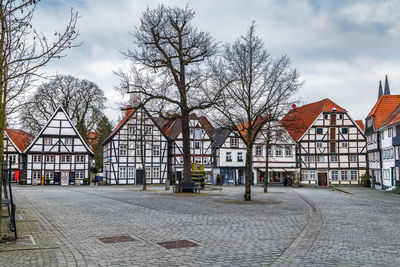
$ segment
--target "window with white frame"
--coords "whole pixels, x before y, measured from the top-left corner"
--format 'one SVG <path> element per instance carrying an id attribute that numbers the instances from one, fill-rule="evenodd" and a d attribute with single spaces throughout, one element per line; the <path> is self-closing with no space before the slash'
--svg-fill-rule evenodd
<path id="1" fill-rule="evenodd" d="M 337 170 L 332 170 L 331 172 L 332 176 L 332 180 L 334 181 L 338 181 L 339 177 L 339 171 Z"/>
<path id="2" fill-rule="evenodd" d="M 303 180 L 309 180 L 309 172 L 307 171 L 302 171 Z"/>
<path id="3" fill-rule="evenodd" d="M 83 155 L 77 155 L 75 156 L 76 160 L 76 163 L 84 163 L 85 161 L 85 156 Z"/>
<path id="4" fill-rule="evenodd" d="M 195 149 L 199 149 L 200 147 L 200 142 L 199 141 L 195 141 L 194 143 L 194 147 Z"/>
<path id="5" fill-rule="evenodd" d="M 70 138 L 66 138 L 65 140 L 65 144 L 68 145 L 72 145 L 72 140 L 74 139 Z"/>
<path id="6" fill-rule="evenodd" d="M 393 137 L 397 137 L 396 136 L 397 127 L 394 127 L 393 130 L 392 135 L 393 133 Z"/>
<path id="7" fill-rule="evenodd" d="M 61 155 L 61 163 L 70 163 L 71 157 L 70 155 Z"/>
<path id="8" fill-rule="evenodd" d="M 227 162 L 231 162 L 232 160 L 232 153 L 230 152 L 226 152 L 226 160 Z"/>
<path id="9" fill-rule="evenodd" d="M 357 156 L 355 155 L 349 155 L 349 162 L 357 162 Z"/>
<path id="10" fill-rule="evenodd" d="M 341 173 L 341 180 L 343 181 L 347 181 L 348 179 L 348 174 L 347 170 L 342 170 Z"/>
<path id="11" fill-rule="evenodd" d="M 45 179 L 51 179 L 51 181 L 54 177 L 54 172 L 52 171 L 46 171 L 45 174 Z"/>
<path id="12" fill-rule="evenodd" d="M 258 156 L 262 156 L 262 146 L 258 145 L 255 147 L 255 155 Z"/>
<path id="13" fill-rule="evenodd" d="M 127 172 L 126 174 L 127 168 L 125 167 L 119 167 L 119 179 L 124 179 L 128 178 L 126 176 Z"/>
<path id="14" fill-rule="evenodd" d="M 343 148 L 347 148 L 348 147 L 348 143 L 346 142 L 341 142 L 341 147 Z"/>
<path id="15" fill-rule="evenodd" d="M 44 139 L 44 144 L 47 145 L 52 145 L 52 138 L 48 137 L 47 137 L 45 138 Z"/>
<path id="16" fill-rule="evenodd" d="M 314 170 L 310 170 L 309 172 L 309 176 L 310 180 L 315 180 L 316 178 L 316 171 Z"/>
<path id="17" fill-rule="evenodd" d="M 274 154 L 271 152 L 273 152 L 270 146 L 268 149 L 268 155 L 271 156 Z"/>
<path id="18" fill-rule="evenodd" d="M 160 146 L 158 145 L 154 145 L 153 148 L 153 156 L 159 156 L 160 154 Z"/>
<path id="19" fill-rule="evenodd" d="M 396 146 L 395 149 L 395 160 L 398 160 L 399 159 L 399 155 L 398 152 L 399 154 L 399 149 L 398 148 L 400 147 Z"/>
<path id="20" fill-rule="evenodd" d="M 285 149 L 285 156 L 292 156 L 292 148 L 290 146 L 286 146 Z"/>
<path id="21" fill-rule="evenodd" d="M 353 180 L 358 180 L 358 171 L 356 170 L 351 170 L 350 173 L 350 179 Z"/>
<path id="22" fill-rule="evenodd" d="M 315 162 L 315 157 L 313 156 L 309 156 L 309 162 Z"/>
<path id="23" fill-rule="evenodd" d="M 342 134 L 348 134 L 348 128 L 342 128 L 341 130 Z"/>
<path id="24" fill-rule="evenodd" d="M 303 160 L 304 162 L 308 162 L 309 158 L 308 156 L 303 156 Z"/>
<path id="25" fill-rule="evenodd" d="M 325 157 L 323 156 L 316 156 L 316 161 L 319 162 L 325 162 Z"/>
<path id="26" fill-rule="evenodd" d="M 338 155 L 330 155 L 330 161 L 333 162 L 338 162 Z"/>
<path id="27" fill-rule="evenodd" d="M 243 152 L 238 152 L 237 155 L 237 161 L 239 162 L 243 162 Z"/>
<path id="28" fill-rule="evenodd" d="M 41 171 L 33 171 L 32 174 L 32 179 L 36 180 L 40 180 L 41 178 Z"/>
<path id="29" fill-rule="evenodd" d="M 40 163 L 41 161 L 41 155 L 33 155 L 32 158 L 33 163 Z"/>
<path id="30" fill-rule="evenodd" d="M 392 128 L 389 128 L 388 131 L 388 137 L 390 138 L 392 135 Z"/>
<path id="31" fill-rule="evenodd" d="M 131 135 L 135 135 L 136 133 L 136 126 L 132 125 L 129 125 L 128 128 L 128 134 Z"/>
<path id="32" fill-rule="evenodd" d="M 54 163 L 54 155 L 46 155 L 45 157 L 46 163 Z"/>
<path id="33" fill-rule="evenodd" d="M 127 156 L 127 145 L 119 145 L 119 156 Z"/>
<path id="34" fill-rule="evenodd" d="M 84 177 L 84 171 L 76 171 L 75 174 L 75 179 L 83 179 Z"/>
<path id="35" fill-rule="evenodd" d="M 195 163 L 201 164 L 202 162 L 202 158 L 200 157 L 195 157 L 194 160 Z"/>
<path id="36" fill-rule="evenodd" d="M 145 126 L 145 130 L 144 134 L 147 135 L 152 135 L 153 127 L 151 126 Z"/>
<path id="37" fill-rule="evenodd" d="M 230 146 L 233 148 L 237 148 L 238 146 L 238 142 L 239 144 L 238 138 L 234 137 L 231 137 L 230 140 Z"/>
<path id="38" fill-rule="evenodd" d="M 135 178 L 135 168 L 133 167 L 128 167 L 128 178 L 133 179 L 131 178 Z"/>
<path id="39" fill-rule="evenodd" d="M 160 178 L 160 167 L 153 167 L 153 178 Z"/>
<path id="40" fill-rule="evenodd" d="M 151 168 L 150 167 L 146 167 L 145 170 L 146 178 L 151 178 Z"/>
<path id="41" fill-rule="evenodd" d="M 385 134 L 384 130 L 381 134 L 382 140 L 386 139 L 385 138 Z"/>
<path id="42" fill-rule="evenodd" d="M 276 146 L 275 149 L 275 155 L 278 157 L 282 156 L 282 147 L 280 146 Z"/>

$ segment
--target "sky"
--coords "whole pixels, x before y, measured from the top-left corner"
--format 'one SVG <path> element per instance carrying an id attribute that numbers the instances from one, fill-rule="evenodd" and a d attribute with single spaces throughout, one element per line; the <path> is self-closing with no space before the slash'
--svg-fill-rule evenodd
<path id="1" fill-rule="evenodd" d="M 131 34 L 139 24 L 140 17 L 146 8 L 156 8 L 160 3 L 170 6 L 183 7 L 187 5 L 197 13 L 192 25 L 209 33 L 222 44 L 232 42 L 244 34 L 254 20 L 256 25 L 256 33 L 265 41 L 265 47 L 275 59 L 285 54 L 290 58 L 292 67 L 297 69 L 304 84 L 296 96 L 304 103 L 310 103 L 328 98 L 347 110 L 353 119 L 365 119 L 377 99 L 379 81 L 384 79 L 388 75 L 391 94 L 400 94 L 400 1 L 364 0 L 360 1 L 340 0 L 254 0 L 250 1 L 228 0 L 167 1 L 113 0 L 44 0 L 39 2 L 33 22 L 36 28 L 46 34 L 54 34 L 54 30 L 62 30 L 66 25 L 71 7 L 79 13 L 78 27 L 80 35 L 81 46 L 69 50 L 66 57 L 52 62 L 42 69 L 49 75 L 60 74 L 68 74 L 95 82 L 104 92 L 108 100 L 106 114 L 116 123 L 121 113 L 119 104 L 121 97 L 113 88 L 118 85 L 118 77 L 112 73 L 118 70 L 128 71 L 129 62 L 120 52 L 135 48 Z"/>

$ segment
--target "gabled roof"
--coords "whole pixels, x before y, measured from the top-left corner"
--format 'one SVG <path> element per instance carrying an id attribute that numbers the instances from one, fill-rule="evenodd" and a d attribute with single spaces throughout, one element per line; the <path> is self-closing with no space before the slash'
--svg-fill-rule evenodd
<path id="1" fill-rule="evenodd" d="M 176 139 L 182 131 L 182 122 L 180 118 L 176 118 L 178 119 L 170 120 L 160 119 L 160 125 L 165 133 L 167 134 L 169 138 L 174 139 Z M 207 132 L 212 131 L 213 127 L 206 117 L 204 116 L 199 117 L 194 114 L 191 114 L 190 117 L 191 120 L 198 120 L 202 128 Z"/>
<path id="2" fill-rule="evenodd" d="M 73 124 L 68 115 L 65 111 L 61 105 L 54 111 L 54 113 L 53 114 L 46 124 L 37 135 L 35 138 L 25 150 L 24 153 L 27 153 L 42 134 L 54 118 L 58 112 L 62 112 L 65 116 L 72 127 L 74 131 L 85 147 L 89 153 L 93 155 L 94 154 L 93 152 L 88 146 L 85 141 L 79 133 L 76 128 Z"/>
<path id="3" fill-rule="evenodd" d="M 29 134 L 22 130 L 16 129 L 6 129 L 5 132 L 9 139 L 13 144 L 16 149 L 17 149 L 19 153 L 23 153 L 25 150 L 27 148 L 34 138 L 33 136 Z"/>
<path id="4" fill-rule="evenodd" d="M 376 103 L 370 112 L 367 117 L 368 118 L 372 116 L 373 118 L 374 129 L 377 130 L 380 128 L 389 116 L 395 109 L 400 102 L 400 95 L 382 95 Z"/>
<path id="5" fill-rule="evenodd" d="M 257 118 L 252 126 L 252 137 L 254 137 L 258 131 L 260 127 L 262 127 L 266 122 L 267 117 L 262 116 L 262 117 Z M 247 141 L 247 132 L 250 126 L 249 127 L 249 122 L 246 122 L 237 126 L 237 129 L 246 141 Z M 255 120 L 251 121 L 254 122 L 254 121 Z"/>
<path id="6" fill-rule="evenodd" d="M 354 122 L 356 122 L 360 129 L 364 132 L 365 130 L 364 124 L 362 120 L 357 120 Z"/>
<path id="7" fill-rule="evenodd" d="M 334 109 L 339 112 L 345 112 L 345 109 L 339 106 L 329 99 L 327 98 L 320 101 L 312 103 L 302 106 L 296 108 L 292 108 L 285 116 L 281 121 L 281 122 L 291 136 L 295 141 L 298 141 L 312 125 L 314 122 L 322 112 L 330 112 Z"/>
<path id="8" fill-rule="evenodd" d="M 231 133 L 232 132 L 230 129 L 222 128 L 217 128 L 213 129 L 208 132 L 212 139 L 213 139 L 212 146 L 213 149 L 221 147 L 223 143 L 224 143 Z"/>
<path id="9" fill-rule="evenodd" d="M 124 117 L 118 124 L 109 136 L 103 141 L 102 145 L 104 145 L 111 141 L 111 140 L 119 131 L 130 119 L 137 110 L 128 106 Z M 148 116 L 153 122 L 154 124 L 161 132 L 163 134 L 168 138 L 168 136 L 165 132 L 160 125 L 160 124 L 162 121 L 162 119 L 152 117 L 150 113 L 148 112 L 146 108 L 142 107 L 142 108 Z"/>
<path id="10" fill-rule="evenodd" d="M 400 122 L 400 102 L 395 108 L 389 115 L 383 123 L 381 124 L 380 129 L 390 125 L 394 124 L 398 122 Z"/>

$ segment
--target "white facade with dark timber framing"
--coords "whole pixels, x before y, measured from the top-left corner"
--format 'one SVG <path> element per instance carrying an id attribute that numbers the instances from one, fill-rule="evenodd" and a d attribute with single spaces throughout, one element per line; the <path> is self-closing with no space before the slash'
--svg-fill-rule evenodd
<path id="1" fill-rule="evenodd" d="M 39 184 L 42 179 L 50 178 L 51 184 L 70 185 L 69 184 L 83 183 L 84 178 L 89 179 L 91 161 L 93 154 L 74 126 L 63 108 L 59 106 L 47 123 L 25 151 L 27 155 L 27 184 Z"/>
<path id="2" fill-rule="evenodd" d="M 290 110 L 283 120 L 285 127 L 298 144 L 298 148 L 297 153 L 301 171 L 301 183 L 314 184 L 321 186 L 326 186 L 330 184 L 359 184 L 361 176 L 366 172 L 367 164 L 367 158 L 366 141 L 363 131 L 355 121 L 348 115 L 347 111 L 334 103 L 328 99 L 323 100 L 296 108 Z"/>
<path id="3" fill-rule="evenodd" d="M 255 175 L 255 183 L 263 183 L 263 177 L 265 172 L 267 157 L 266 141 L 269 134 L 270 137 L 270 143 L 268 151 L 268 183 L 283 183 L 285 177 L 289 178 L 294 182 L 299 176 L 299 169 L 297 168 L 296 153 L 296 143 L 285 129 L 280 122 L 270 122 L 270 128 L 268 130 L 267 123 L 264 124 L 257 135 L 253 148 L 253 172 Z"/>
<path id="4" fill-rule="evenodd" d="M 105 181 L 109 184 L 143 184 L 143 178 L 145 174 L 147 184 L 156 184 L 165 183 L 168 175 L 168 139 L 159 126 L 156 119 L 151 116 L 146 109 L 142 108 L 138 109 L 133 109 L 128 106 L 125 116 L 107 139 L 103 143 L 103 172 L 105 177 Z M 144 167 L 142 163 L 142 157 L 144 160 Z M 140 155 L 144 150 L 143 157 Z"/>
<path id="5" fill-rule="evenodd" d="M 208 132 L 214 128 L 212 126 L 206 117 L 197 117 L 196 115 L 192 114 L 189 121 L 190 133 L 190 151 L 192 159 L 192 163 L 204 164 L 204 169 L 207 173 L 208 177 L 208 182 L 211 182 L 212 176 L 212 170 L 213 166 L 212 161 L 212 139 Z M 170 121 L 168 120 L 162 120 L 160 124 L 162 128 L 172 141 L 171 142 L 170 161 L 172 172 L 176 172 L 179 180 L 181 174 L 183 178 L 183 141 L 181 121 L 180 119 Z"/>

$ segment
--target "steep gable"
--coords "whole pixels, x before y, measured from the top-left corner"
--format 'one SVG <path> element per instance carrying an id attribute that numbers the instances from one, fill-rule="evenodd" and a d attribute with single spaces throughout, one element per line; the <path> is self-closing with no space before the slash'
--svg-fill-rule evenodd
<path id="1" fill-rule="evenodd" d="M 336 111 L 343 112 L 346 110 L 339 106 L 329 99 L 327 98 L 320 101 L 312 103 L 299 107 L 292 108 L 284 117 L 281 122 L 288 132 L 296 142 L 306 133 L 306 131 L 310 128 L 314 122 L 322 112 L 330 112 L 335 109 Z"/>
<path id="2" fill-rule="evenodd" d="M 68 146 L 79 146 L 83 147 L 85 151 L 79 151 L 82 152 L 87 152 L 93 155 L 93 153 L 87 145 L 73 124 L 63 108 L 60 106 L 55 111 L 52 116 L 36 137 L 31 143 L 25 150 L 25 153 L 30 152 L 70 152 L 71 148 Z M 43 151 L 42 144 L 44 136 L 57 136 L 58 140 L 48 151 Z M 70 138 L 74 137 L 73 145 L 67 145 L 65 141 L 66 138 Z M 57 146 L 61 146 L 61 150 L 57 151 L 53 148 Z"/>
<path id="3" fill-rule="evenodd" d="M 373 121 L 374 129 L 377 130 L 385 125 L 387 125 L 393 123 L 395 119 L 395 115 L 393 114 L 392 114 L 400 103 L 400 95 L 382 95 L 374 106 L 371 110 L 367 117 L 367 118 L 372 117 Z M 389 122 L 389 120 L 391 121 L 393 122 Z"/>

